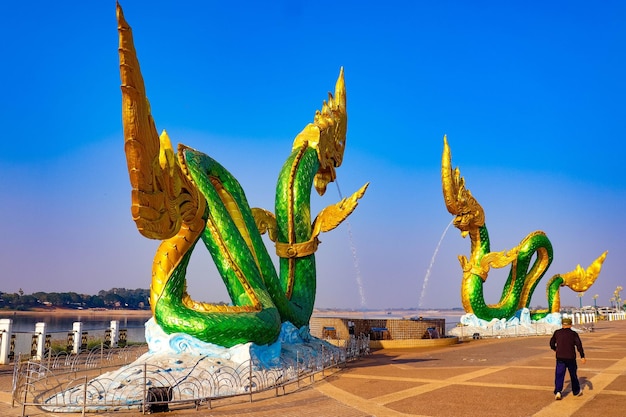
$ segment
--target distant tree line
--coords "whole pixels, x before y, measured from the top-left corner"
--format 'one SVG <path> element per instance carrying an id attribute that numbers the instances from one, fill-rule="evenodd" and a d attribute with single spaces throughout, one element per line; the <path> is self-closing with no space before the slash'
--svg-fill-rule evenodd
<path id="1" fill-rule="evenodd" d="M 137 289 L 113 288 L 107 291 L 103 290 L 99 291 L 97 295 L 79 294 L 75 292 L 50 293 L 42 292 L 36 292 L 32 294 L 27 294 L 20 288 L 17 293 L 5 293 L 0 291 L 0 309 L 21 310 L 29 310 L 39 308 L 68 308 L 81 309 L 85 308 L 132 309 L 149 309 L 149 289 Z"/>

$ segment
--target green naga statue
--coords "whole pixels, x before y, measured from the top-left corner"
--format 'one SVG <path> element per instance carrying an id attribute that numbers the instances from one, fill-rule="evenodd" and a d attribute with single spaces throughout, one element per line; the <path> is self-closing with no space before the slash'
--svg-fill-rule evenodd
<path id="1" fill-rule="evenodd" d="M 525 237 L 519 245 L 509 251 L 491 252 L 484 210 L 468 190 L 458 168 L 451 169 L 451 152 L 445 136 L 442 162 L 442 180 L 444 200 L 448 211 L 454 216 L 453 225 L 460 230 L 463 237 L 469 236 L 471 241 L 470 257 L 459 256 L 463 274 L 461 290 L 462 301 L 465 311 L 487 321 L 494 319 L 508 319 L 514 317 L 517 311 L 523 308 L 529 308 L 531 298 L 536 286 L 547 270 L 553 259 L 552 245 L 545 233 L 537 230 Z M 566 286 L 579 293 L 587 291 L 597 278 L 608 252 L 606 251 L 585 270 L 579 265 L 571 272 L 554 275 L 547 284 L 548 309 L 531 312 L 531 317 L 534 321 L 540 319 L 551 313 L 560 313 L 560 286 Z M 499 302 L 489 305 L 484 301 L 483 285 L 491 268 L 502 268 L 510 264 L 511 268 Z"/>
<path id="2" fill-rule="evenodd" d="M 315 253 L 319 244 L 318 235 L 336 227 L 355 209 L 368 184 L 349 197 L 321 211 L 312 223 L 310 209 L 311 186 L 322 196 L 328 183 L 337 179 L 335 170 L 342 162 L 347 130 L 346 97 L 343 68 L 336 83 L 335 96 L 331 94 L 311 123 L 295 138 L 291 152 L 279 174 L 275 199 L 275 215 L 267 210 L 250 208 L 241 185 L 224 167 L 207 155 L 183 145 L 175 153 L 165 130 L 159 136 L 151 113 L 130 29 L 118 3 L 117 10 L 125 153 L 132 191 L 132 216 L 140 233 L 145 237 L 162 241 L 153 261 L 150 301 L 154 319 L 166 333 L 185 333 L 206 342 L 228 347 L 251 341 L 260 345 L 274 342 L 278 337 L 282 322 L 290 322 L 298 328 L 308 325 L 314 306 L 316 287 Z M 196 301 L 186 292 L 186 269 L 195 245 L 201 240 L 207 248 L 227 288 L 232 305 L 220 305 Z M 279 275 L 261 238 L 266 231 L 275 244 L 279 262 Z"/>

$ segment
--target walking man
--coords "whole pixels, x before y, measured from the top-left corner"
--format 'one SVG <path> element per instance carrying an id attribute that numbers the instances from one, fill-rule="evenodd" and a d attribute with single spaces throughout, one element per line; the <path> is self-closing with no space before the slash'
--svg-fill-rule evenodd
<path id="1" fill-rule="evenodd" d="M 573 321 L 569 318 L 562 318 L 562 328 L 555 331 L 550 340 L 550 348 L 556 352 L 555 386 L 554 390 L 555 400 L 561 400 L 566 370 L 569 371 L 573 395 L 578 396 L 583 395 L 577 375 L 576 348 L 580 356 L 582 364 L 586 363 L 585 356 L 581 340 L 578 334 L 571 329 Z"/>

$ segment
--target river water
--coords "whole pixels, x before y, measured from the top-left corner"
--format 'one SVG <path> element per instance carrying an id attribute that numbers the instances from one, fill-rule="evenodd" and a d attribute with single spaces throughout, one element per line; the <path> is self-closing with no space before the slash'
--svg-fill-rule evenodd
<path id="1" fill-rule="evenodd" d="M 17 313 L 11 312 L 0 312 L 0 319 L 12 319 L 12 331 L 16 334 L 34 333 L 36 323 L 42 322 L 46 323 L 46 333 L 51 334 L 53 339 L 66 339 L 67 333 L 72 331 L 74 322 L 82 322 L 83 326 L 83 331 L 96 338 L 103 338 L 105 330 L 110 328 L 112 319 L 119 321 L 119 329 L 127 329 L 127 340 L 130 342 L 145 342 L 144 327 L 145 322 L 149 319 L 150 315 L 149 311 L 141 315 L 134 314 L 124 315 L 123 313 L 107 314 L 103 312 L 94 313 L 87 310 L 83 311 L 77 310 L 75 314 L 66 313 L 60 314 L 48 314 L 21 312 Z"/>
<path id="2" fill-rule="evenodd" d="M 82 322 L 83 332 L 87 332 L 89 339 L 104 340 L 105 330 L 110 328 L 112 319 L 119 321 L 119 329 L 126 329 L 128 342 L 145 343 L 145 323 L 151 316 L 150 310 L 138 315 L 136 311 L 125 315 L 123 311 L 116 311 L 109 314 L 102 312 L 95 313 L 88 310 L 81 311 L 77 309 L 76 313 L 51 314 L 22 312 L 0 311 L 0 319 L 12 319 L 12 332 L 16 335 L 16 353 L 29 352 L 31 348 L 31 340 L 34 333 L 36 323 L 46 322 L 46 333 L 51 335 L 51 339 L 59 341 L 67 340 L 68 332 L 72 332 L 74 322 Z M 457 311 L 419 310 L 400 310 L 398 311 L 332 311 L 318 312 L 313 315 L 320 317 L 329 316 L 336 317 L 400 319 L 421 316 L 425 318 L 445 318 L 447 331 L 458 323 L 461 313 Z"/>

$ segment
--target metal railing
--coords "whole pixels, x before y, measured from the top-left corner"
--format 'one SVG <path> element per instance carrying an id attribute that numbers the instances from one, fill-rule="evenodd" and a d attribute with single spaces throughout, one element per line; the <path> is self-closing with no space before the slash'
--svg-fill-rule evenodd
<path id="1" fill-rule="evenodd" d="M 110 329 L 97 329 L 83 332 L 80 339 L 74 341 L 74 336 L 72 332 L 46 332 L 44 340 L 44 349 L 47 353 L 51 344 L 60 345 L 67 344 L 67 351 L 71 351 L 74 344 L 78 344 L 78 346 L 104 342 L 105 345 L 111 346 L 111 338 Z M 19 357 L 34 356 L 37 354 L 39 341 L 37 332 L 14 331 L 9 333 L 0 332 L 0 342 L 4 337 L 9 341 L 10 347 L 8 353 L 8 363 L 12 363 Z M 138 344 L 145 344 L 145 338 L 138 339 L 134 333 L 141 328 L 135 327 L 128 327 L 119 330 L 118 339 L 118 345 L 122 347 L 129 343 Z"/>
<path id="2" fill-rule="evenodd" d="M 312 385 L 316 375 L 324 376 L 325 369 L 338 368 L 369 353 L 369 337 L 352 338 L 337 348 L 325 348 L 321 343 L 321 351 L 312 353 L 295 347 L 295 356 L 281 357 L 280 366 L 261 368 L 251 359 L 236 366 L 202 366 L 203 357 L 199 357 L 196 366 L 173 371 L 171 366 L 132 362 L 147 350 L 145 346 L 120 349 L 96 349 L 76 355 L 62 354 L 52 355 L 41 361 L 16 361 L 13 379 L 13 402 L 22 405 L 22 416 L 26 416 L 26 407 L 37 407 L 49 412 L 91 412 L 137 410 L 152 412 L 171 408 L 212 407 L 212 402 L 229 397 L 248 396 L 251 403 L 255 394 L 274 389 L 276 397 L 280 388 L 284 391 L 288 385 L 295 384 L 300 387 L 301 382 L 308 380 Z M 117 368 L 116 372 L 106 372 Z"/>

